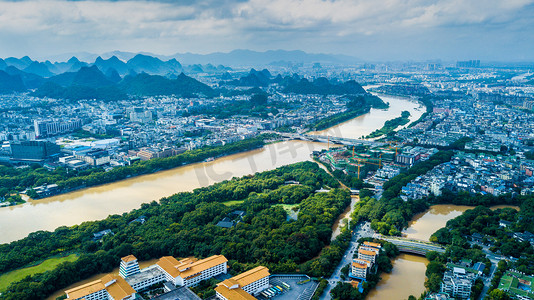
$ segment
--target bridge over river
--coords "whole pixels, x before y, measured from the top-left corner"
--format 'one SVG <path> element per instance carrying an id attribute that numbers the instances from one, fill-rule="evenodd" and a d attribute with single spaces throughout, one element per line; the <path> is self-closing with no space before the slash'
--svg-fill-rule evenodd
<path id="1" fill-rule="evenodd" d="M 395 244 L 398 248 L 400 252 L 415 254 L 425 256 L 427 252 L 431 251 L 435 251 L 439 253 L 445 253 L 445 248 L 438 244 L 432 243 L 427 241 L 390 236 L 380 236 L 379 238 Z"/>
<path id="2" fill-rule="evenodd" d="M 351 138 L 347 138 L 331 136 L 317 135 L 310 134 L 286 133 L 277 133 L 277 134 L 290 139 L 295 139 L 308 141 L 319 142 L 327 143 L 328 141 L 334 144 L 340 144 L 352 146 L 358 145 L 375 146 L 383 146 L 387 144 L 385 143 L 379 142 L 372 140 L 359 139 Z"/>

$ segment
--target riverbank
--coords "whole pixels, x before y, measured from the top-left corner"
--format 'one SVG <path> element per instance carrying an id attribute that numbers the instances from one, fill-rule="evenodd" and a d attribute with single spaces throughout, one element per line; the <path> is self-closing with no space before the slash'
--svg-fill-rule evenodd
<path id="1" fill-rule="evenodd" d="M 260 148 L 266 145 L 264 141 L 268 136 L 261 135 L 256 137 L 247 139 L 229 144 L 215 147 L 209 146 L 194 150 L 189 150 L 183 153 L 173 156 L 165 158 L 156 158 L 146 161 L 142 161 L 126 166 L 120 166 L 103 173 L 103 170 L 95 169 L 89 174 L 81 176 L 63 178 L 57 181 L 58 191 L 53 196 L 72 192 L 78 190 L 101 185 L 111 183 L 125 179 L 154 173 L 206 160 L 252 150 Z M 44 199 L 48 197 L 37 198 Z M 30 189 L 30 192 L 34 191 Z"/>
<path id="2" fill-rule="evenodd" d="M 252 150 L 222 157 L 210 162 L 200 162 L 154 173 L 134 177 L 111 183 L 80 190 L 39 200 L 30 200 L 22 205 L 0 208 L 0 243 L 6 243 L 20 239 L 33 232 L 44 230 L 53 230 L 61 226 L 70 226 L 87 221 L 99 220 L 113 214 L 119 214 L 138 208 L 143 204 L 181 192 L 190 191 L 199 187 L 205 187 L 217 182 L 272 169 L 297 162 L 311 160 L 310 153 L 327 148 L 327 144 L 301 141 L 283 141 Z"/>

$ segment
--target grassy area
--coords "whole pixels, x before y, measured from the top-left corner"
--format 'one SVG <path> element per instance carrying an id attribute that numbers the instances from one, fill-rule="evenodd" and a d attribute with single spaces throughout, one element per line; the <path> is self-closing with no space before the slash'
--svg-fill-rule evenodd
<path id="1" fill-rule="evenodd" d="M 243 200 L 232 200 L 234 201 L 230 201 L 222 202 L 222 204 L 224 204 L 226 206 L 230 206 L 242 204 L 245 201 Z"/>
<path id="2" fill-rule="evenodd" d="M 38 265 L 30 267 L 14 270 L 1 275 L 0 276 L 0 292 L 3 291 L 13 282 L 19 281 L 25 277 L 31 275 L 43 272 L 54 269 L 58 265 L 64 262 L 70 261 L 68 262 L 74 261 L 78 259 L 78 254 L 72 254 L 65 257 L 61 257 L 48 259 L 44 261 Z"/>
<path id="3" fill-rule="evenodd" d="M 281 206 L 285 211 L 289 213 L 292 212 L 292 208 L 296 207 L 297 206 L 299 205 L 297 204 L 276 204 L 272 206 Z"/>

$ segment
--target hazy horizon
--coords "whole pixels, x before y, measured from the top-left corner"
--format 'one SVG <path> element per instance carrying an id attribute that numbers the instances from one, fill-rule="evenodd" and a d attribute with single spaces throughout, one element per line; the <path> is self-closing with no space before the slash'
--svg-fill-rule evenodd
<path id="1" fill-rule="evenodd" d="M 475 1 L 445 0 L 441 1 L 419 0 L 408 1 L 388 0 L 380 3 L 360 0 L 334 0 L 330 1 L 312 0 L 289 1 L 229 0 L 129 1 L 113 0 L 79 1 L 55 0 L 0 0 L 0 57 L 21 57 L 27 55 L 33 58 L 46 58 L 68 53 L 86 52 L 100 54 L 117 50 L 131 52 L 148 52 L 160 55 L 169 55 L 188 52 L 202 54 L 221 52 L 225 53 L 237 49 L 248 49 L 261 52 L 269 50 L 300 50 L 310 53 L 323 53 L 348 55 L 364 61 L 426 60 L 437 59 L 448 61 L 474 59 L 489 61 L 534 61 L 534 39 L 530 38 L 534 32 L 534 0 L 488 1 Z"/>

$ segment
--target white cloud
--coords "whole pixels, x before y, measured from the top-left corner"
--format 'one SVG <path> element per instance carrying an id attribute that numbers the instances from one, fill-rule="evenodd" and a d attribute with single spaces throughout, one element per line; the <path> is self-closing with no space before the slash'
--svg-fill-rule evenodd
<path id="1" fill-rule="evenodd" d="M 131 48 L 135 45 L 147 51 L 172 51 L 172 46 L 178 51 L 196 51 L 205 52 L 260 45 L 264 47 L 297 49 L 306 46 L 314 46 L 318 49 L 328 49 L 314 44 L 329 43 L 333 45 L 331 52 L 339 52 L 339 45 L 351 44 L 351 39 L 358 37 L 380 38 L 384 40 L 401 36 L 416 36 L 446 31 L 451 36 L 467 27 L 491 34 L 487 28 L 498 27 L 500 33 L 508 27 L 523 34 L 531 33 L 534 22 L 534 0 L 384 0 L 380 1 L 364 0 L 261 0 L 239 1 L 225 0 L 179 1 L 72 1 L 50 0 L 26 0 L 22 1 L 0 1 L 0 44 L 9 48 L 9 38 L 53 41 L 55 45 L 49 45 L 47 51 L 63 52 L 50 47 L 70 47 L 69 52 L 77 46 L 89 51 L 122 45 Z M 8 49 L 12 51 L 30 51 L 27 49 Z M 28 43 L 17 43 L 16 47 Z M 47 45 L 40 45 L 44 50 Z"/>

